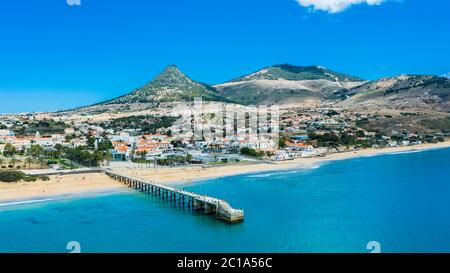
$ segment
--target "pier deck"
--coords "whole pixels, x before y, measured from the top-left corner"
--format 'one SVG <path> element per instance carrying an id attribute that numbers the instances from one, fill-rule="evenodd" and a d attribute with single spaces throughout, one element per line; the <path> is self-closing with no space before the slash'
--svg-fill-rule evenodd
<path id="1" fill-rule="evenodd" d="M 234 223 L 243 221 L 244 217 L 244 211 L 242 210 L 232 208 L 226 201 L 204 195 L 202 195 L 165 185 L 164 185 L 117 173 L 110 170 L 105 170 L 105 173 L 114 179 L 124 183 L 129 186 L 141 191 L 158 196 L 162 199 L 172 202 L 178 203 L 180 207 L 185 207 L 197 212 L 201 212 L 215 216 L 216 218 L 229 223 Z"/>

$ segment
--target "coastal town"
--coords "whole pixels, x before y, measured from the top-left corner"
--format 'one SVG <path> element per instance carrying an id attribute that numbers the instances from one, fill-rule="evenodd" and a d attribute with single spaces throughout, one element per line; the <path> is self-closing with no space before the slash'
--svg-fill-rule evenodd
<path id="1" fill-rule="evenodd" d="M 384 132 L 375 128 L 371 130 L 367 125 L 374 121 L 392 118 L 386 115 L 374 114 L 328 108 L 292 108 L 282 110 L 279 120 L 279 136 L 273 139 L 261 138 L 256 134 L 249 132 L 247 124 L 224 137 L 204 137 L 195 140 L 191 134 L 179 134 L 179 124 L 188 122 L 180 116 L 165 114 L 130 115 L 117 118 L 113 116 L 101 119 L 90 116 L 75 117 L 70 115 L 45 113 L 2 115 L 0 119 L 0 163 L 2 170 L 29 170 L 38 169 L 71 170 L 84 167 L 161 168 L 184 166 L 217 166 L 244 163 L 289 161 L 300 158 L 322 157 L 330 154 L 371 148 L 375 149 L 443 142 L 450 134 L 446 130 L 426 133 L 404 129 Z"/>

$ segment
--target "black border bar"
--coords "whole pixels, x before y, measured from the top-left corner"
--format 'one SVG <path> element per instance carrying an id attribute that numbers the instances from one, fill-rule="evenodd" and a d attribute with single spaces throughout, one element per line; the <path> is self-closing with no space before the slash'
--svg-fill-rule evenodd
<path id="1" fill-rule="evenodd" d="M 402 271 L 407 269 L 416 270 L 421 267 L 435 267 L 441 265 L 447 268 L 450 261 L 450 254 L 249 254 L 184 254 L 177 254 L 0 254 L 0 263 L 3 269 L 9 268 L 15 271 L 22 269 L 32 270 L 36 272 L 43 270 L 54 270 L 61 272 L 67 270 L 82 272 L 97 270 L 103 271 L 108 270 L 126 270 L 126 272 L 133 272 L 140 270 L 139 272 L 159 272 L 163 270 L 169 272 L 281 272 L 292 272 L 311 271 L 307 269 L 334 271 L 339 270 L 357 270 L 361 272 L 377 270 L 384 272 L 394 266 L 401 266 Z M 208 267 L 205 266 L 205 261 L 210 261 Z"/>

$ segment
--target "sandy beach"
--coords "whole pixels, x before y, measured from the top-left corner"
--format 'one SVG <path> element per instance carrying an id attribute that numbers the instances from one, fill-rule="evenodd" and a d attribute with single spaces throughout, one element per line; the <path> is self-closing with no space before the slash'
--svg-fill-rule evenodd
<path id="1" fill-rule="evenodd" d="M 64 176 L 55 175 L 51 176 L 49 181 L 24 182 L 12 183 L 6 183 L 0 182 L 0 203 L 8 203 L 12 201 L 23 200 L 27 200 L 47 198 L 52 196 L 65 195 L 74 195 L 92 192 L 100 192 L 124 188 L 124 185 L 110 178 L 106 175 L 101 173 L 93 173 L 89 174 L 63 175 Z"/>
<path id="2" fill-rule="evenodd" d="M 307 168 L 328 161 L 341 160 L 359 157 L 370 156 L 393 153 L 415 151 L 450 147 L 450 141 L 434 144 L 424 144 L 413 146 L 406 146 L 381 149 L 369 149 L 331 154 L 323 157 L 301 158 L 295 160 L 279 162 L 243 163 L 242 164 L 205 167 L 198 166 L 192 167 L 168 168 L 160 168 L 156 169 L 150 168 L 122 169 L 116 169 L 115 171 L 155 182 L 173 185 L 179 185 L 185 183 L 191 183 L 197 181 L 227 176 L 270 171 L 278 171 L 301 168 Z M 90 174 L 80 174 L 54 175 L 50 176 L 50 181 L 45 181 L 10 183 L 4 183 L 0 182 L 0 203 L 7 203 L 11 201 L 45 198 L 50 196 L 67 195 L 76 195 L 90 192 L 105 191 L 125 188 L 124 185 L 110 178 L 106 175 L 101 173 L 92 173 Z"/>

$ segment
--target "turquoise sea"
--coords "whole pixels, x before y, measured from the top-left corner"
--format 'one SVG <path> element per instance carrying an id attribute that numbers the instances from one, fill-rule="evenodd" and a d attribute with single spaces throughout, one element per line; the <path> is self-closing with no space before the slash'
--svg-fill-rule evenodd
<path id="1" fill-rule="evenodd" d="M 70 241 L 78 241 L 83 252 L 368 252 L 366 246 L 369 241 L 379 241 L 382 252 L 450 252 L 450 149 L 435 150 L 367 157 L 324 163 L 314 168 L 227 177 L 184 186 L 190 190 L 226 199 L 235 207 L 244 209 L 246 216 L 245 223 L 232 225 L 220 222 L 209 216 L 198 215 L 172 208 L 148 195 L 129 191 L 106 193 L 99 196 L 88 196 L 45 202 L 0 207 L 0 252 L 68 252 L 65 245 Z"/>

